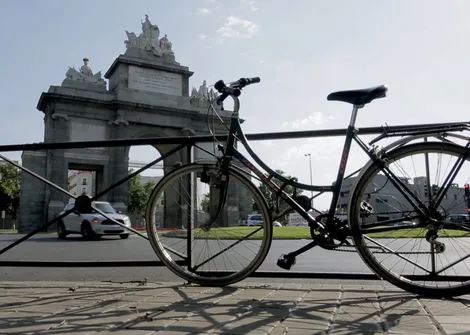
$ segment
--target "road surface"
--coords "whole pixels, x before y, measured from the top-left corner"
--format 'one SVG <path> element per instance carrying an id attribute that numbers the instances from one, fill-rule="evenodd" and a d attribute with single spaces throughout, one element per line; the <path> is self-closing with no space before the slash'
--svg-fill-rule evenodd
<path id="1" fill-rule="evenodd" d="M 117 237 L 105 237 L 98 241 L 84 241 L 79 237 L 70 236 L 65 240 L 58 240 L 55 234 L 39 234 L 34 236 L 0 256 L 0 260 L 60 261 L 82 261 L 145 260 L 154 261 L 158 259 L 148 241 L 135 235 L 126 240 L 122 240 Z M 0 267 L 0 280 L 107 280 L 118 281 L 137 280 L 145 278 L 155 281 L 169 281 L 179 279 L 164 267 L 80 268 L 32 268 Z M 352 272 L 371 273 L 356 253 L 330 252 L 320 248 L 316 248 L 298 257 L 296 265 L 291 270 L 296 271 L 335 272 Z M 264 263 L 259 270 L 266 271 L 279 271 L 279 278 L 285 270 L 278 268 L 276 263 L 280 254 L 290 252 L 298 248 L 299 243 L 306 244 L 310 241 L 304 240 L 287 241 L 283 240 L 274 240 L 269 253 Z M 0 235 L 0 248 L 5 247 L 24 235 L 6 235 Z"/>
<path id="2" fill-rule="evenodd" d="M 118 237 L 104 237 L 98 241 L 85 241 L 78 237 L 70 236 L 65 240 L 59 240 L 55 234 L 38 234 L 0 256 L 0 260 L 60 261 L 130 261 L 134 260 L 149 261 L 154 261 L 158 260 L 147 240 L 135 235 L 126 240 L 122 240 Z M 123 281 L 147 279 L 151 281 L 168 281 L 181 280 L 164 267 L 127 267 L 105 268 L 37 268 L 1 267 L 0 272 L 0 280 L 55 280 L 59 281 L 78 280 L 94 281 L 99 280 Z M 315 248 L 297 257 L 297 262 L 292 271 L 322 272 L 372 273 L 356 252 L 344 252 L 330 251 L 319 248 Z M 308 243 L 308 240 L 274 240 L 267 258 L 259 269 L 261 271 L 277 271 L 281 279 L 286 271 L 279 268 L 276 264 L 278 258 L 281 254 L 290 252 Z M 463 255 L 458 251 L 452 250 L 453 244 L 446 242 L 448 250 L 442 256 L 447 259 L 459 259 Z M 0 248 L 5 247 L 23 235 L 6 235 L 0 235 Z M 458 270 L 450 274 L 468 275 L 469 270 L 466 266 L 470 259 L 460 265 Z M 416 256 L 412 259 L 425 266 L 427 259 L 417 260 Z M 413 240 L 409 239 L 408 244 L 415 244 L 419 241 L 427 243 L 423 240 Z M 459 244 L 470 241 L 466 239 L 459 239 Z M 416 268 L 412 267 L 408 273 L 413 273 Z M 406 243 L 405 239 L 400 239 L 400 244 Z M 220 271 L 227 268 L 217 267 Z M 394 269 L 402 273 L 402 269 Z M 467 255 L 470 249 L 466 249 Z"/>

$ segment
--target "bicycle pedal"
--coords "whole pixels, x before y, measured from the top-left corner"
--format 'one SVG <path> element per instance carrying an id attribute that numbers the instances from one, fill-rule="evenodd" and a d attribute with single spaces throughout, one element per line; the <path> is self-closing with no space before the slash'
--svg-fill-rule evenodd
<path id="1" fill-rule="evenodd" d="M 295 265 L 296 261 L 296 258 L 294 257 L 289 257 L 288 255 L 284 254 L 282 254 L 279 258 L 276 265 L 283 269 L 288 270 L 290 270 L 293 265 Z"/>

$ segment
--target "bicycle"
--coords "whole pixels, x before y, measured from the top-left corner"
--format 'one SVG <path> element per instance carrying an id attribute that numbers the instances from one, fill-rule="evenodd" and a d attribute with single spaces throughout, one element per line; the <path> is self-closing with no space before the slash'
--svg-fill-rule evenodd
<path id="1" fill-rule="evenodd" d="M 220 94 L 209 106 L 218 117 L 214 103 L 220 105 L 229 96 L 234 102 L 225 146 L 219 143 L 217 147 L 221 154 L 214 163 L 193 163 L 181 166 L 165 175 L 153 190 L 148 203 L 146 215 L 148 236 L 154 251 L 169 269 L 181 278 L 200 285 L 225 286 L 242 280 L 260 267 L 270 250 L 273 234 L 272 221 L 294 211 L 308 222 L 312 242 L 294 251 L 280 256 L 277 262 L 278 267 L 288 270 L 295 264 L 297 256 L 318 245 L 327 250 L 357 252 L 370 269 L 381 278 L 409 292 L 430 296 L 456 296 L 470 292 L 470 276 L 464 281 L 458 276 L 446 276 L 452 283 L 462 281 L 460 285 L 437 286 L 437 276 L 448 273 L 449 266 L 438 267 L 442 259 L 455 254 L 457 249 L 447 249 L 441 234 L 467 235 L 470 227 L 446 220 L 447 215 L 458 208 L 470 208 L 469 194 L 461 195 L 461 188 L 455 184 L 456 176 L 470 155 L 470 138 L 455 133 L 470 130 L 468 122 L 385 128 L 383 133 L 367 144 L 360 139 L 355 128 L 358 111 L 373 101 L 386 96 L 388 88 L 384 85 L 358 90 L 340 91 L 329 94 L 327 100 L 349 103 L 353 106 L 335 182 L 326 186 L 301 184 L 294 178 L 288 179 L 272 170 L 255 154 L 243 132 L 239 121 L 240 95 L 245 86 L 260 82 L 260 78 L 242 78 L 227 85 L 221 80 L 213 85 Z M 353 140 L 369 156 L 369 160 L 359 172 L 354 182 L 349 182 L 352 175 L 344 177 L 349 153 Z M 441 187 L 431 185 L 431 181 L 440 182 L 440 167 L 436 176 L 429 174 L 430 155 L 442 152 L 455 160 Z M 397 171 L 406 172 L 417 166 L 407 164 L 397 170 L 391 165 L 415 154 L 423 158 L 425 163 L 419 171 L 427 174 L 412 179 L 395 175 Z M 328 212 L 315 217 L 310 212 L 312 199 L 326 192 L 333 193 Z M 424 239 L 429 250 L 423 252 L 410 250 L 399 253 L 393 249 L 398 243 L 386 245 L 387 235 L 399 237 L 405 241 L 404 246 L 421 245 Z M 267 186 L 277 197 L 277 208 L 269 208 L 263 195 L 250 178 L 255 178 Z M 192 255 L 192 250 L 203 250 L 199 243 L 205 235 L 208 239 L 204 245 L 221 246 L 221 251 L 214 253 L 203 251 L 209 258 L 201 262 Z M 337 215 L 339 201 L 349 186 L 350 194 L 347 201 L 347 220 L 340 220 Z M 417 266 L 419 270 L 409 274 L 398 274 L 394 262 L 398 259 Z M 246 227 L 241 217 L 250 211 L 259 214 L 262 223 L 258 226 Z M 238 271 L 213 271 L 210 264 L 219 265 L 242 265 Z M 244 146 L 249 155 L 266 173 L 255 166 L 235 148 L 238 142 Z M 382 149 L 375 144 L 382 139 L 396 136 L 403 137 Z M 175 247 L 163 244 L 164 239 L 177 245 L 185 238 L 189 240 L 182 244 L 188 250 L 187 254 L 177 251 Z M 199 203 L 191 197 L 200 195 L 203 187 L 210 189 Z M 174 230 L 156 233 L 155 224 L 165 227 L 174 226 Z M 431 271 L 420 264 L 426 255 L 430 256 Z M 302 196 L 301 191 L 320 192 L 314 197 Z M 292 196 L 284 191 L 288 185 L 296 190 Z M 442 204 L 453 204 L 454 208 L 444 210 Z M 377 255 L 389 255 L 382 261 L 376 260 Z M 236 252 L 235 256 L 223 256 L 228 251 Z M 398 200 L 406 200 L 410 205 L 398 204 Z M 282 182 L 280 186 L 273 182 L 273 177 Z M 240 247 L 243 242 L 251 243 L 249 247 Z M 467 144 L 459 145 L 456 140 L 464 140 Z M 457 265 L 459 261 L 449 261 L 450 265 Z M 235 186 L 233 182 L 239 182 L 241 186 Z M 241 238 L 243 231 L 248 235 Z M 281 202 L 285 208 L 279 209 Z M 239 227 L 233 227 L 236 221 Z"/>

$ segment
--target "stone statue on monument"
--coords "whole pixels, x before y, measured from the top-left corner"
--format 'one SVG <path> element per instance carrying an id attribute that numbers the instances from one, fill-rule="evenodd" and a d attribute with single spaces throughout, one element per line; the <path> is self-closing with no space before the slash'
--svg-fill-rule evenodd
<path id="1" fill-rule="evenodd" d="M 126 46 L 126 49 L 132 49 L 132 48 L 144 50 L 151 52 L 154 55 L 158 57 L 162 57 L 162 55 L 170 55 L 170 59 L 174 60 L 174 54 L 172 50 L 172 43 L 168 39 L 167 34 L 159 40 L 160 30 L 157 24 L 152 24 L 149 19 L 148 15 L 145 15 L 145 19 L 141 20 L 142 32 L 137 36 L 134 32 L 130 32 L 126 30 L 127 38 L 124 42 Z"/>
<path id="2" fill-rule="evenodd" d="M 202 85 L 199 88 L 198 94 L 202 97 L 203 97 L 207 98 L 208 96 L 208 89 L 206 85 L 206 80 L 204 80 Z"/>
<path id="3" fill-rule="evenodd" d="M 166 53 L 173 54 L 172 48 L 172 44 L 169 40 L 167 36 L 167 34 L 165 34 L 160 40 L 160 48 L 162 49 L 163 53 Z"/>
<path id="4" fill-rule="evenodd" d="M 102 78 L 101 70 L 95 74 L 93 74 L 91 67 L 88 65 L 89 59 L 85 57 L 83 60 L 84 64 L 80 68 L 79 70 L 76 70 L 74 66 L 70 67 L 66 73 L 66 80 L 77 81 L 85 82 L 98 85 L 102 85 L 106 86 L 106 82 Z"/>
<path id="5" fill-rule="evenodd" d="M 93 73 L 90 66 L 88 65 L 89 59 L 85 57 L 83 60 L 84 64 L 81 66 L 80 71 L 81 74 L 86 77 L 87 76 L 93 76 Z"/>
<path id="6" fill-rule="evenodd" d="M 206 107 L 208 106 L 210 101 L 214 101 L 218 96 L 218 92 L 215 91 L 211 88 L 209 91 L 206 84 L 206 80 L 204 80 L 202 84 L 202 86 L 201 84 L 198 91 L 195 87 L 192 88 L 190 100 L 193 105 L 200 107 Z M 214 105 L 215 109 L 219 109 L 222 107 L 219 105 Z"/>

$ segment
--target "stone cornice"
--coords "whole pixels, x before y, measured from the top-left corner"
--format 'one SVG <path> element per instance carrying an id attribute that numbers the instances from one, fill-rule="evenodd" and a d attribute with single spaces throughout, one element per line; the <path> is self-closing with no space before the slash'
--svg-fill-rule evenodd
<path id="1" fill-rule="evenodd" d="M 124 55 L 120 55 L 120 56 L 116 58 L 112 65 L 104 75 L 105 78 L 108 79 L 119 63 L 123 63 L 137 66 L 146 68 L 150 68 L 169 72 L 178 73 L 188 77 L 192 76 L 194 72 L 190 71 L 188 67 L 177 65 L 158 62 L 150 62 L 147 60 L 141 60 L 134 58 L 128 57 Z"/>
<path id="2" fill-rule="evenodd" d="M 165 106 L 165 107 L 119 100 L 106 100 L 75 96 L 58 93 L 53 93 L 43 92 L 36 108 L 44 113 L 47 104 L 51 102 L 55 103 L 59 102 L 70 103 L 74 103 L 78 105 L 93 105 L 102 108 L 104 107 L 111 111 L 122 109 L 129 110 L 137 110 L 140 112 L 144 112 L 151 113 L 157 111 L 160 115 L 176 116 L 187 117 L 196 121 L 205 120 L 207 119 L 207 113 L 201 113 L 197 111 L 169 107 Z M 230 122 L 230 117 L 221 116 L 226 122 Z"/>

